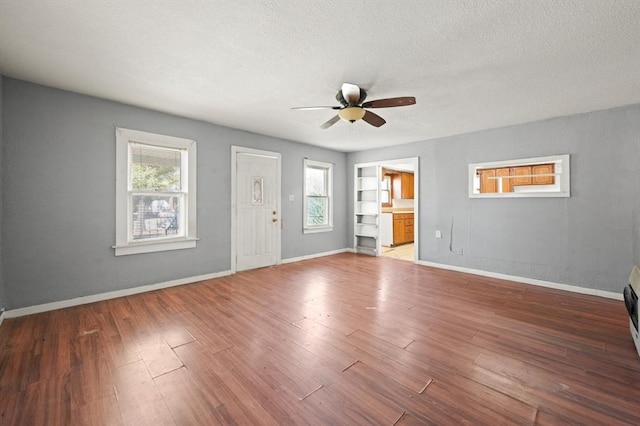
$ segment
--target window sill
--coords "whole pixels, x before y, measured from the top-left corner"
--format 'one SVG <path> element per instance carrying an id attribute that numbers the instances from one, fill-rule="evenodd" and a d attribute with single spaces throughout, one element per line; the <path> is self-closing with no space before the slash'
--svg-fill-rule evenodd
<path id="1" fill-rule="evenodd" d="M 324 227 L 304 228 L 302 233 L 307 234 L 316 233 L 329 232 L 333 231 L 333 227 L 331 226 L 327 226 L 329 227 Z"/>
<path id="2" fill-rule="evenodd" d="M 164 241 L 144 242 L 128 244 L 129 245 L 112 246 L 115 250 L 115 256 L 138 254 L 174 250 L 194 248 L 196 247 L 197 238 L 187 238 L 183 239 Z"/>

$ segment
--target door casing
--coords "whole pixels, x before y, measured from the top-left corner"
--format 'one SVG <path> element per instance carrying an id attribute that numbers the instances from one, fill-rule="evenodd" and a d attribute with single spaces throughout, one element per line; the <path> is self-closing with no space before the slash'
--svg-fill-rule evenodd
<path id="1" fill-rule="evenodd" d="M 231 149 L 231 266 L 230 270 L 232 274 L 237 272 L 237 225 L 237 216 L 238 212 L 237 207 L 237 192 L 236 188 L 237 184 L 237 158 L 238 154 L 248 154 L 267 157 L 276 159 L 277 163 L 276 192 L 276 216 L 279 226 L 277 226 L 274 236 L 275 242 L 275 264 L 281 264 L 281 223 L 282 219 L 281 204 L 281 153 L 236 146 L 232 146 Z"/>

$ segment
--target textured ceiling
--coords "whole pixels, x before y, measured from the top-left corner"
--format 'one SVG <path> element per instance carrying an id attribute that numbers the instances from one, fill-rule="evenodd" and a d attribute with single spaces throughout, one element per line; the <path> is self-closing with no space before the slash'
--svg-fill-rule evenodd
<path id="1" fill-rule="evenodd" d="M 552 0 L 310 1 L 288 0 L 259 1 L 73 0 L 0 0 L 0 72 L 7 76 L 263 134 L 346 151 L 352 151 L 416 141 L 640 102 L 640 0 Z M 388 121 L 382 128 L 374 128 L 361 121 L 352 125 L 341 121 L 326 131 L 318 128 L 335 113 L 331 110 L 291 111 L 291 107 L 336 104 L 334 96 L 343 82 L 355 83 L 368 90 L 368 99 L 415 95 L 417 106 L 374 110 Z"/>

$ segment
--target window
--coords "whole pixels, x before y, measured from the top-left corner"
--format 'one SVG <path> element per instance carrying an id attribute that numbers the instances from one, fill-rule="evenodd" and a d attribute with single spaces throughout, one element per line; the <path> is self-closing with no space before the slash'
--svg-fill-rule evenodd
<path id="1" fill-rule="evenodd" d="M 192 248 L 196 246 L 196 143 L 191 140 L 120 128 L 116 128 L 116 239 L 115 252 L 116 256 L 177 249 Z"/>
<path id="2" fill-rule="evenodd" d="M 304 233 L 325 232 L 332 230 L 332 172 L 333 168 L 332 164 L 304 159 Z"/>
<path id="3" fill-rule="evenodd" d="M 381 197 L 381 201 L 382 207 L 392 207 L 392 200 L 393 196 L 392 189 L 392 176 L 389 174 L 384 174 L 382 178 L 380 191 Z"/>

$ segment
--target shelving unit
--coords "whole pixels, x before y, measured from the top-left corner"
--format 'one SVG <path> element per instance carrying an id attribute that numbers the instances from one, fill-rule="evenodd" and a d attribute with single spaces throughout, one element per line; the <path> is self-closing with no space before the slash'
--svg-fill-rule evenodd
<path id="1" fill-rule="evenodd" d="M 368 166 L 355 166 L 355 200 L 354 205 L 355 209 L 354 230 L 354 245 L 356 253 L 361 253 L 377 256 L 380 248 L 378 240 L 379 236 L 379 182 L 380 178 L 379 173 L 379 169 L 376 165 Z"/>

